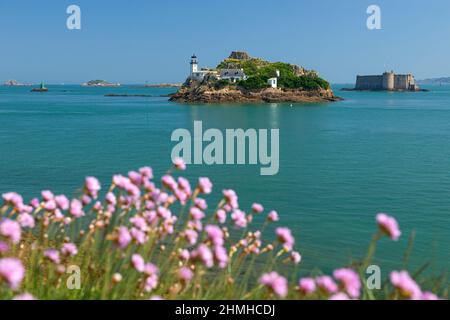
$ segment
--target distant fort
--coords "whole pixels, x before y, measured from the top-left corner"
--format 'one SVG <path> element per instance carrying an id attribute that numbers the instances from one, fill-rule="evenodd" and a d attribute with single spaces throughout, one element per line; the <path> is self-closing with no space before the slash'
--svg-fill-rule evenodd
<path id="1" fill-rule="evenodd" d="M 386 72 L 381 75 L 358 75 L 356 79 L 356 84 L 354 90 L 376 90 L 399 91 L 420 91 L 419 87 L 416 83 L 413 74 L 396 74 L 392 71 L 390 72 Z"/>

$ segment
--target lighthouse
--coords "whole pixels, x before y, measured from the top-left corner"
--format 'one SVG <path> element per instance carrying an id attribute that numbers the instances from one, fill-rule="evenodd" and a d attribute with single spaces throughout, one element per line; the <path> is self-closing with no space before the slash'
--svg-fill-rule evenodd
<path id="1" fill-rule="evenodd" d="M 191 58 L 190 67 L 190 73 L 191 77 L 194 77 L 194 73 L 197 73 L 198 71 L 198 62 L 197 57 L 194 53 Z"/>

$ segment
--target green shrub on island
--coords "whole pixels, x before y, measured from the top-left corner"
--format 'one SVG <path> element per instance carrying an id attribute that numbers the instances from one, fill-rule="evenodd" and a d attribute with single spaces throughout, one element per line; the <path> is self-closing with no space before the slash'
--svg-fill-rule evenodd
<path id="1" fill-rule="evenodd" d="M 313 71 L 305 71 L 303 75 L 298 75 L 294 65 L 288 63 L 278 62 L 270 62 L 255 58 L 246 60 L 230 59 L 230 58 L 222 61 L 217 67 L 218 69 L 231 68 L 242 68 L 249 79 L 239 81 L 238 85 L 248 90 L 257 90 L 269 87 L 267 82 L 269 78 L 277 77 L 277 69 L 280 73 L 278 80 L 278 87 L 289 89 L 299 89 L 312 90 L 321 88 L 326 89 L 330 88 L 329 82 L 321 78 Z"/>

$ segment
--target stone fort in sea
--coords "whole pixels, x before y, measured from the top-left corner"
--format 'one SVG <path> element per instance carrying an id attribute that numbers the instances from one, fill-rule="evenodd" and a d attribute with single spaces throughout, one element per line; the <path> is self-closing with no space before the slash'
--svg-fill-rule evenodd
<path id="1" fill-rule="evenodd" d="M 377 90 L 400 91 L 419 91 L 420 89 L 418 85 L 415 82 L 414 76 L 411 74 L 396 74 L 392 71 L 390 72 L 385 72 L 381 75 L 358 75 L 356 81 L 355 90 Z"/>

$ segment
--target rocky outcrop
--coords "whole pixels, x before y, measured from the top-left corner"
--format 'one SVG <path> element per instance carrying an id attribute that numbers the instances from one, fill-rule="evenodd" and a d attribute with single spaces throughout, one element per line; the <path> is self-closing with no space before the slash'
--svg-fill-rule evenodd
<path id="1" fill-rule="evenodd" d="M 342 99 L 335 96 L 331 89 L 325 90 L 326 89 L 309 90 L 293 89 L 267 88 L 256 91 L 248 91 L 242 88 L 229 86 L 221 89 L 217 89 L 207 85 L 201 85 L 194 87 L 183 87 L 178 92 L 171 96 L 170 101 L 174 101 L 186 103 L 241 103 L 264 102 L 272 103 L 277 102 L 321 102 L 338 101 Z"/>
<path id="2" fill-rule="evenodd" d="M 250 57 L 248 53 L 247 52 L 239 51 L 232 51 L 229 57 L 229 59 L 246 60 L 250 59 Z"/>

